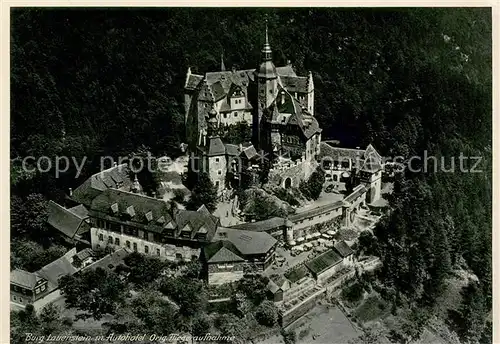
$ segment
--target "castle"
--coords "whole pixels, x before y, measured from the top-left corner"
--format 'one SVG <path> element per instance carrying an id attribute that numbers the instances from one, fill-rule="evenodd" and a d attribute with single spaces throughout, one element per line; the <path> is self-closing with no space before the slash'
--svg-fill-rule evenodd
<path id="1" fill-rule="evenodd" d="M 208 172 L 210 178 L 220 193 L 231 184 L 231 179 L 239 179 L 241 171 L 258 167 L 264 158 L 288 155 L 301 163 L 297 168 L 301 173 L 297 181 L 308 178 L 320 152 L 321 129 L 314 115 L 314 83 L 311 71 L 307 77 L 297 75 L 290 64 L 279 68 L 274 65 L 266 27 L 265 43 L 262 50 L 261 64 L 255 69 L 226 71 L 222 60 L 220 72 L 209 72 L 204 75 L 194 74 L 188 69 L 185 85 L 185 119 L 188 148 L 192 156 L 194 169 Z M 252 143 L 242 142 L 239 145 L 224 143 L 220 136 L 221 128 L 240 123 L 244 123 L 252 128 Z M 285 187 L 295 184 L 290 180 Z"/>

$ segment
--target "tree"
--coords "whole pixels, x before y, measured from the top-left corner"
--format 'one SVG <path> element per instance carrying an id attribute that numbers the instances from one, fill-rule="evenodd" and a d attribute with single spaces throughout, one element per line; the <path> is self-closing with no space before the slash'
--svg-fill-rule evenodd
<path id="1" fill-rule="evenodd" d="M 81 267 L 83 263 L 81 259 L 78 255 L 74 255 L 72 258 L 73 260 L 72 264 L 77 268 L 80 268 Z"/>
<path id="2" fill-rule="evenodd" d="M 160 291 L 174 301 L 179 307 L 179 311 L 182 315 L 191 316 L 205 309 L 207 301 L 207 297 L 206 292 L 203 287 L 203 281 L 195 280 L 184 276 L 180 276 L 178 277 L 171 277 L 163 280 L 160 285 Z"/>
<path id="3" fill-rule="evenodd" d="M 133 252 L 126 257 L 125 257 L 124 261 L 128 268 L 127 271 L 130 273 L 128 277 L 129 281 L 140 287 L 145 287 L 149 285 L 154 280 L 159 277 L 163 270 L 166 266 L 165 263 L 158 258 L 149 256 L 143 255 L 137 252 Z"/>
<path id="4" fill-rule="evenodd" d="M 218 202 L 217 191 L 210 179 L 208 174 L 204 172 L 200 172 L 198 177 L 198 181 L 194 187 L 192 191 L 191 198 L 187 205 L 188 208 L 194 210 L 198 209 L 200 206 L 205 205 L 210 212 L 216 211 L 215 210 Z"/>
<path id="5" fill-rule="evenodd" d="M 376 344 L 381 342 L 381 333 L 378 331 L 374 330 L 370 328 L 366 328 L 361 335 L 349 341 L 349 344 Z"/>
<path id="6" fill-rule="evenodd" d="M 202 267 L 199 261 L 190 261 L 184 268 L 183 275 L 188 278 L 197 279 L 200 277 L 200 274 L 202 270 Z"/>
<path id="7" fill-rule="evenodd" d="M 131 306 L 134 313 L 142 322 L 144 327 L 143 330 L 147 333 L 151 333 L 164 335 L 168 335 L 176 330 L 175 321 L 178 315 L 171 303 L 164 299 L 162 295 L 159 292 L 146 290 L 138 294 L 132 302 Z"/>
<path id="8" fill-rule="evenodd" d="M 75 275 L 66 275 L 60 278 L 59 283 L 61 294 L 65 296 L 67 307 L 73 307 L 84 312 L 78 316 L 84 318 L 92 317 L 97 320 L 101 319 L 105 314 L 114 314 L 119 305 L 123 303 L 128 292 L 125 285 L 115 273 L 106 271 L 101 268 L 97 268 L 94 270 L 87 270 Z"/>
<path id="9" fill-rule="evenodd" d="M 200 314 L 195 317 L 192 321 L 192 334 L 195 336 L 203 336 L 209 332 L 211 325 L 211 323 L 209 317 L 205 314 Z"/>
<path id="10" fill-rule="evenodd" d="M 222 137 L 221 138 L 223 142 L 239 145 L 245 143 L 250 142 L 252 134 L 251 130 L 251 126 L 250 126 L 245 122 L 239 122 L 233 125 L 230 125 L 224 128 Z"/>
<path id="11" fill-rule="evenodd" d="M 24 199 L 13 194 L 11 201 L 11 217 L 12 235 L 13 237 L 24 236 L 28 236 L 32 238 L 40 239 L 46 237 L 48 231 L 46 221 L 48 216 L 47 201 L 43 195 L 39 194 L 30 194 Z"/>
<path id="12" fill-rule="evenodd" d="M 281 334 L 283 338 L 285 344 L 295 344 L 297 340 L 297 336 L 295 331 L 292 330 L 286 331 L 283 329 L 281 332 Z"/>
<path id="13" fill-rule="evenodd" d="M 457 325 L 460 337 L 465 341 L 472 342 L 476 341 L 480 337 L 484 327 L 485 322 L 484 315 L 484 297 L 480 287 L 476 282 L 472 282 L 464 287 L 461 293 L 462 297 L 462 303 L 459 310 L 460 318 L 456 320 L 460 321 Z"/>
<path id="14" fill-rule="evenodd" d="M 223 314 L 216 318 L 215 325 L 221 332 L 221 335 L 226 336 L 234 336 L 236 339 L 232 342 L 241 343 L 246 343 L 248 323 L 246 324 L 245 318 L 241 319 L 232 314 Z"/>
<path id="15" fill-rule="evenodd" d="M 314 172 L 311 175 L 307 181 L 302 181 L 299 187 L 301 191 L 306 198 L 315 200 L 318 199 L 322 191 L 325 180 L 325 173 L 322 167 L 318 166 Z"/>
<path id="16" fill-rule="evenodd" d="M 11 241 L 11 262 L 12 268 L 18 268 L 30 271 L 36 271 L 40 269 L 44 266 L 59 258 L 65 254 L 67 250 L 65 247 L 54 244 L 48 248 L 45 248 L 40 244 L 34 241 L 15 239 Z"/>
<path id="17" fill-rule="evenodd" d="M 247 274 L 237 282 L 237 289 L 247 296 L 254 304 L 254 305 L 258 305 L 262 302 L 267 299 L 267 285 L 269 281 L 267 277 L 260 275 L 254 275 Z"/>
<path id="18" fill-rule="evenodd" d="M 245 212 L 248 217 L 257 221 L 264 220 L 276 216 L 281 217 L 285 217 L 287 211 L 276 202 L 269 195 L 256 192 L 248 199 L 246 207 L 245 208 Z"/>
<path id="19" fill-rule="evenodd" d="M 61 319 L 61 312 L 59 307 L 54 304 L 48 304 L 43 307 L 40 313 L 39 318 L 43 328 L 42 332 L 46 335 L 56 333 L 56 330 L 61 327 L 62 322 Z"/>
<path id="20" fill-rule="evenodd" d="M 269 300 L 265 300 L 257 307 L 255 315 L 256 319 L 259 323 L 259 324 L 264 325 L 269 327 L 273 327 L 277 323 L 278 319 L 278 310 L 276 306 L 273 302 Z"/>
<path id="21" fill-rule="evenodd" d="M 342 297 L 348 301 L 353 302 L 359 301 L 363 296 L 364 292 L 363 287 L 358 281 L 350 286 L 344 287 L 342 290 Z"/>

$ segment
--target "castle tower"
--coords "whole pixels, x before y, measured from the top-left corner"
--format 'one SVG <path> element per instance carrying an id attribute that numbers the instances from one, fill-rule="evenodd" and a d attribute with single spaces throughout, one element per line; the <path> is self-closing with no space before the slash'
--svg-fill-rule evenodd
<path id="1" fill-rule="evenodd" d="M 218 123 L 216 110 L 213 108 L 208 112 L 207 127 L 208 139 L 205 154 L 205 170 L 208 174 L 212 182 L 216 188 L 219 195 L 224 191 L 226 185 L 225 181 L 227 169 L 227 163 L 225 155 L 225 147 L 218 134 Z"/>
<path id="2" fill-rule="evenodd" d="M 224 53 L 222 50 L 221 57 L 221 71 L 226 71 L 226 68 L 224 62 Z"/>
<path id="3" fill-rule="evenodd" d="M 266 26 L 265 43 L 261 52 L 262 56 L 260 67 L 256 71 L 256 77 L 258 84 L 258 110 L 254 113 L 253 126 L 253 130 L 254 146 L 261 148 L 261 144 L 262 140 L 261 135 L 261 131 L 262 127 L 261 122 L 264 110 L 268 109 L 277 96 L 278 77 L 277 75 L 276 68 L 272 61 L 272 51 L 269 43 L 267 21 L 266 22 Z"/>
<path id="4" fill-rule="evenodd" d="M 314 84 L 313 80 L 312 73 L 310 70 L 308 74 L 307 87 L 307 109 L 310 114 L 314 116 Z"/>

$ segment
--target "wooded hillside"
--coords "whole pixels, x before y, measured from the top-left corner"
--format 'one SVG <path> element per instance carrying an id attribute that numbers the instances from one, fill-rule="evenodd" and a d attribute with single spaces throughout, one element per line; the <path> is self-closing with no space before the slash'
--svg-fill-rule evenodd
<path id="1" fill-rule="evenodd" d="M 338 139 L 343 146 L 364 146 L 371 142 L 384 156 L 422 156 L 425 150 L 430 155 L 445 157 L 446 167 L 462 153 L 469 157 L 482 157 L 481 173 L 443 172 L 411 173 L 396 181 L 392 213 L 377 230 L 375 249 L 384 261 L 383 279 L 394 288 L 395 300 L 402 295 L 413 302 L 428 304 L 440 294 L 442 282 L 455 266 L 471 268 L 480 280 L 473 312 L 481 320 L 491 308 L 491 117 L 491 10 L 482 8 L 382 9 L 226 9 L 13 10 L 11 21 L 11 157 L 64 155 L 89 158 L 80 180 L 73 179 L 74 169 L 57 179 L 51 174 L 24 174 L 14 165 L 11 181 L 16 203 L 34 193 L 40 193 L 47 199 L 61 200 L 68 187 L 74 187 L 97 169 L 101 155 L 125 156 L 146 144 L 154 154 L 178 155 L 178 144 L 183 141 L 183 88 L 187 67 L 196 73 L 219 70 L 220 54 L 224 51 L 226 67 L 251 68 L 258 66 L 264 35 L 264 15 L 268 18 L 270 40 L 276 65 L 283 65 L 290 59 L 300 75 L 313 71 L 315 86 L 315 112 L 323 130 L 322 137 Z M 483 328 L 468 325 L 462 338 L 477 339 Z M 30 226 L 28 221 L 17 226 Z"/>

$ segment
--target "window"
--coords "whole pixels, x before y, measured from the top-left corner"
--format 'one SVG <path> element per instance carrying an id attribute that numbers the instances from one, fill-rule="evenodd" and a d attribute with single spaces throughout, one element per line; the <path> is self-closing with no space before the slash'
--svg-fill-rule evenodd
<path id="1" fill-rule="evenodd" d="M 217 158 L 215 160 L 216 162 L 220 162 L 218 161 L 221 159 Z"/>
<path id="2" fill-rule="evenodd" d="M 99 241 L 103 241 L 103 234 L 99 234 Z"/>
<path id="3" fill-rule="evenodd" d="M 40 292 L 40 288 L 36 288 L 35 290 L 35 294 L 38 294 Z"/>
<path id="4" fill-rule="evenodd" d="M 236 112 L 234 112 L 234 117 L 237 117 L 238 115 L 238 113 Z"/>
<path id="5" fill-rule="evenodd" d="M 224 113 L 223 115 L 223 119 L 224 117 L 226 120 L 227 116 L 227 113 Z"/>
<path id="6" fill-rule="evenodd" d="M 218 172 L 218 175 L 221 175 L 222 173 L 222 171 L 220 169 Z"/>
<path id="7" fill-rule="evenodd" d="M 183 258 L 181 253 L 176 253 L 175 257 L 176 257 L 177 260 L 182 260 L 182 258 Z"/>
<path id="8" fill-rule="evenodd" d="M 109 244 L 113 244 L 113 237 L 111 236 L 108 237 L 108 242 Z"/>
<path id="9" fill-rule="evenodd" d="M 156 249 L 156 253 L 159 257 L 160 255 L 160 249 Z"/>
<path id="10" fill-rule="evenodd" d="M 218 189 L 220 184 L 219 180 L 218 182 L 217 180 L 215 184 L 216 189 Z"/>
<path id="11" fill-rule="evenodd" d="M 136 253 L 137 251 L 137 243 L 133 243 L 133 249 Z"/>
<path id="12" fill-rule="evenodd" d="M 192 255 L 191 258 L 194 262 L 195 261 L 199 258 L 195 255 Z"/>
<path id="13" fill-rule="evenodd" d="M 115 238 L 115 245 L 120 245 L 120 241 L 119 238 Z"/>
<path id="14" fill-rule="evenodd" d="M 129 248 L 130 248 L 130 241 L 127 240 L 126 243 L 126 247 Z"/>
<path id="15" fill-rule="evenodd" d="M 145 246 L 145 253 L 148 254 L 149 252 L 149 248 L 146 244 Z"/>

